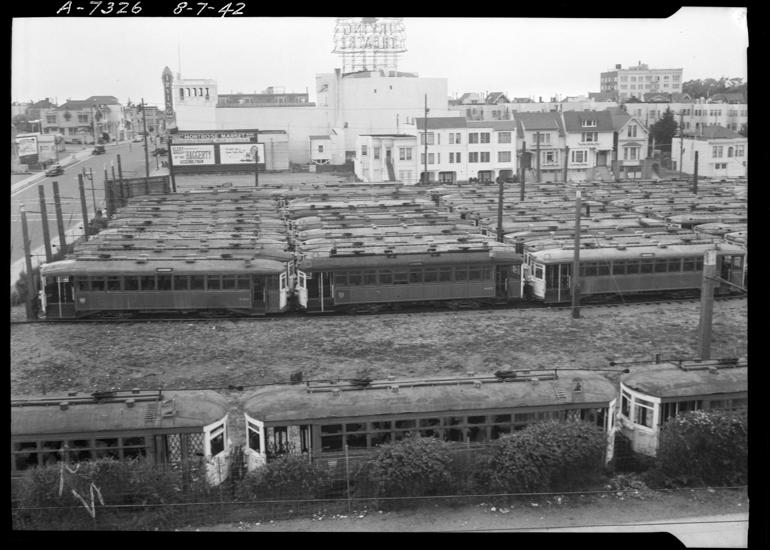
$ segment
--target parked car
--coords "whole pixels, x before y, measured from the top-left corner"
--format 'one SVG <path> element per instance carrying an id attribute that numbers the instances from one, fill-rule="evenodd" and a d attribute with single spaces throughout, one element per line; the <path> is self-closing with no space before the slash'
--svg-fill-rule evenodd
<path id="1" fill-rule="evenodd" d="M 132 141 L 135 142 L 142 142 L 144 138 L 140 135 L 138 135 L 134 137 Z"/>
<path id="2" fill-rule="evenodd" d="M 93 155 L 104 154 L 106 151 L 104 146 L 102 145 L 95 145 L 95 146 L 92 152 Z"/>
<path id="3" fill-rule="evenodd" d="M 49 177 L 64 174 L 64 170 L 62 166 L 59 164 L 54 164 L 49 167 L 49 168 L 45 170 L 45 175 Z"/>
<path id="4" fill-rule="evenodd" d="M 165 148 L 161 147 L 155 149 L 152 153 L 155 156 L 166 155 L 169 151 Z"/>

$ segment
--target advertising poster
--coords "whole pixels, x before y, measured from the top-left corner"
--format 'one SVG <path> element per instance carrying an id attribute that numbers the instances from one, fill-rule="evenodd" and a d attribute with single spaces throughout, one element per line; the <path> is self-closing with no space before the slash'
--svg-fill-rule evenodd
<path id="1" fill-rule="evenodd" d="M 20 158 L 36 156 L 38 155 L 37 137 L 33 136 L 23 137 L 17 138 L 18 152 Z"/>
<path id="2" fill-rule="evenodd" d="M 215 165 L 214 145 L 191 145 L 179 146 L 173 145 L 171 148 L 172 163 L 176 166 Z"/>
<path id="3" fill-rule="evenodd" d="M 238 144 L 220 144 L 220 164 L 247 164 L 254 163 L 258 154 L 259 164 L 265 164 L 264 144 L 260 143 L 242 143 Z"/>

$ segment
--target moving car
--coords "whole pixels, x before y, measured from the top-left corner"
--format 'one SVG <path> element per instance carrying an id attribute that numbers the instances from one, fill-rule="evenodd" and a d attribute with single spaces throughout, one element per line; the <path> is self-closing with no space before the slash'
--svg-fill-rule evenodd
<path id="1" fill-rule="evenodd" d="M 152 153 L 155 156 L 165 155 L 168 154 L 168 150 L 166 148 L 160 147 L 155 149 Z"/>
<path id="2" fill-rule="evenodd" d="M 132 141 L 135 142 L 140 142 L 144 140 L 143 136 L 139 135 L 138 135 L 134 137 Z"/>
<path id="3" fill-rule="evenodd" d="M 103 154 L 106 153 L 105 147 L 102 145 L 95 145 L 95 146 L 92 152 L 93 155 Z"/>
<path id="4" fill-rule="evenodd" d="M 48 176 L 54 176 L 64 174 L 64 170 L 62 166 L 59 164 L 54 164 L 49 167 L 49 168 L 45 170 L 45 175 Z"/>

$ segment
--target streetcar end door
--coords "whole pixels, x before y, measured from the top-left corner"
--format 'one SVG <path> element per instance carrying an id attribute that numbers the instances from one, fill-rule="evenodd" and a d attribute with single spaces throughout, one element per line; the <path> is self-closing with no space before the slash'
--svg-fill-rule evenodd
<path id="1" fill-rule="evenodd" d="M 297 284 L 299 305 L 303 308 L 307 307 L 308 296 L 307 283 L 307 277 L 305 273 L 298 270 L 297 273 Z"/>
<path id="2" fill-rule="evenodd" d="M 247 433 L 245 451 L 247 471 L 251 472 L 258 467 L 266 464 L 266 452 L 265 431 L 264 422 L 257 420 L 245 415 L 246 421 Z"/>

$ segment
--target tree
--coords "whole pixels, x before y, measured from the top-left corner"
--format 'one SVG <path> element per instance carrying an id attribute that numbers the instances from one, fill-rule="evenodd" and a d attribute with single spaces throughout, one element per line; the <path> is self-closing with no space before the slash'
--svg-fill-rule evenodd
<path id="1" fill-rule="evenodd" d="M 35 126 L 36 128 L 37 124 L 30 121 L 29 117 L 25 114 L 21 114 L 13 117 L 12 120 L 12 124 L 16 129 L 17 133 L 28 133 L 36 131 Z"/>
<path id="2" fill-rule="evenodd" d="M 672 139 L 677 133 L 678 125 L 674 118 L 674 115 L 670 108 L 667 108 L 661 119 L 650 127 L 650 137 L 654 139 L 657 147 L 668 147 L 669 152 Z"/>
<path id="3" fill-rule="evenodd" d="M 742 136 L 748 138 L 748 123 L 743 123 L 740 130 L 738 133 Z"/>
<path id="4" fill-rule="evenodd" d="M 712 78 L 702 79 L 697 79 L 684 82 L 682 86 L 682 92 L 688 94 L 695 99 L 701 97 L 707 98 L 717 93 L 734 93 L 747 92 L 747 82 L 744 83 L 742 78 L 735 78 L 723 77 L 718 80 Z"/>

